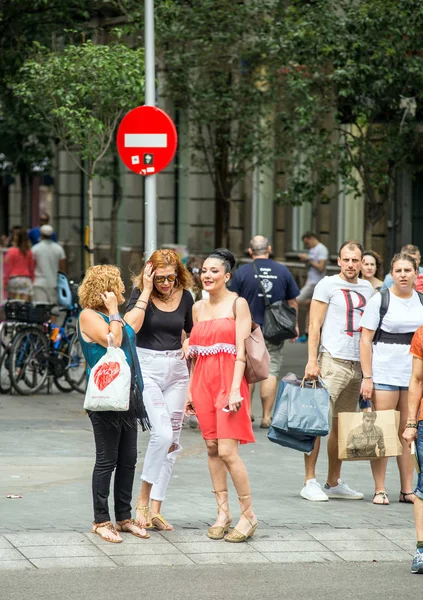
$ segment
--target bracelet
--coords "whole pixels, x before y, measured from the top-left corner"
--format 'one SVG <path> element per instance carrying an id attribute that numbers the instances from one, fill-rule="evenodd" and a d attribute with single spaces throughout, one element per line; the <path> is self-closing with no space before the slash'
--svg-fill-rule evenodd
<path id="1" fill-rule="evenodd" d="M 406 424 L 406 428 L 410 428 L 417 429 L 418 427 L 418 426 L 417 422 L 413 422 L 415 423 L 408 423 Z"/>
<path id="2" fill-rule="evenodd" d="M 134 307 L 145 312 L 146 312 L 146 308 L 145 307 L 137 306 L 135 303 Z"/>
<path id="3" fill-rule="evenodd" d="M 109 316 L 109 324 L 114 321 L 119 322 L 123 327 L 123 323 L 122 319 L 118 313 L 110 315 Z"/>
<path id="4" fill-rule="evenodd" d="M 369 376 L 363 376 L 362 379 L 364 380 L 373 379 L 373 376 L 371 375 Z"/>
<path id="5" fill-rule="evenodd" d="M 146 303 L 144 304 L 148 305 L 148 302 L 144 300 L 140 299 L 139 300 L 138 298 L 137 303 L 139 302 Z"/>
<path id="6" fill-rule="evenodd" d="M 241 362 L 245 364 L 246 364 L 247 360 L 246 362 L 246 359 L 239 358 L 235 358 L 235 362 Z"/>

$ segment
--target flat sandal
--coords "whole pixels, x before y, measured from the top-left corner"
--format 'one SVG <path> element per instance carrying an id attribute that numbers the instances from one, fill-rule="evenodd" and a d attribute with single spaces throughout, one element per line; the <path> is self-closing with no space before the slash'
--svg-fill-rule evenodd
<path id="1" fill-rule="evenodd" d="M 142 539 L 146 539 L 150 538 L 150 534 L 146 532 L 144 536 L 128 528 L 128 525 L 136 526 L 140 529 L 147 529 L 140 525 L 136 520 L 131 518 L 120 522 L 117 522 L 116 526 L 116 530 L 120 532 L 125 532 L 135 536 Z"/>
<path id="2" fill-rule="evenodd" d="M 111 521 L 108 521 L 103 523 L 97 523 L 93 522 L 93 527 L 91 533 L 97 534 L 100 537 L 105 541 L 112 543 L 121 543 L 124 541 L 121 539 L 112 539 L 107 537 L 97 530 L 103 528 L 110 530 L 113 534 L 119 535 L 115 527 Z"/>

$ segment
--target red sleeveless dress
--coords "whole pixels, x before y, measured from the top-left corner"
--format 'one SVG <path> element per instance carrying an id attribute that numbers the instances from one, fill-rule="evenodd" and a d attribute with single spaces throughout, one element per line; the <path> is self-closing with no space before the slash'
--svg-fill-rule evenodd
<path id="1" fill-rule="evenodd" d="M 236 339 L 235 320 L 231 318 L 221 318 L 197 322 L 192 329 L 189 341 L 188 355 L 196 360 L 191 385 L 191 392 L 197 418 L 204 439 L 236 439 L 242 444 L 255 442 L 250 416 L 250 400 L 248 384 L 244 376 L 240 387 L 241 395 L 244 399 L 238 412 L 225 412 L 221 410 L 228 405 L 230 391 L 233 378 L 236 354 Z"/>

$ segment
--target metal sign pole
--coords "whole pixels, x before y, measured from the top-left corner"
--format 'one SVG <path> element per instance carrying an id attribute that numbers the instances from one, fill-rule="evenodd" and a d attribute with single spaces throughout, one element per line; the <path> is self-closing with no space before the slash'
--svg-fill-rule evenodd
<path id="1" fill-rule="evenodd" d="M 145 105 L 155 106 L 155 50 L 154 27 L 154 0 L 145 0 L 144 4 L 145 12 L 145 19 L 144 23 L 145 27 Z M 145 199 L 144 222 L 144 242 L 145 260 L 147 260 L 157 247 L 157 209 L 156 186 L 156 174 L 145 176 Z"/>

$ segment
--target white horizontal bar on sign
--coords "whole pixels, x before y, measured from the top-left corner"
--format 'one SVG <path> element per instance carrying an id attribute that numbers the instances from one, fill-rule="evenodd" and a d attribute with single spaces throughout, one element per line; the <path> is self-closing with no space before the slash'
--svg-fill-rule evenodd
<path id="1" fill-rule="evenodd" d="M 127 133 L 129 134 L 125 134 L 124 143 L 125 147 L 130 148 L 167 148 L 167 134 L 133 134 Z"/>

